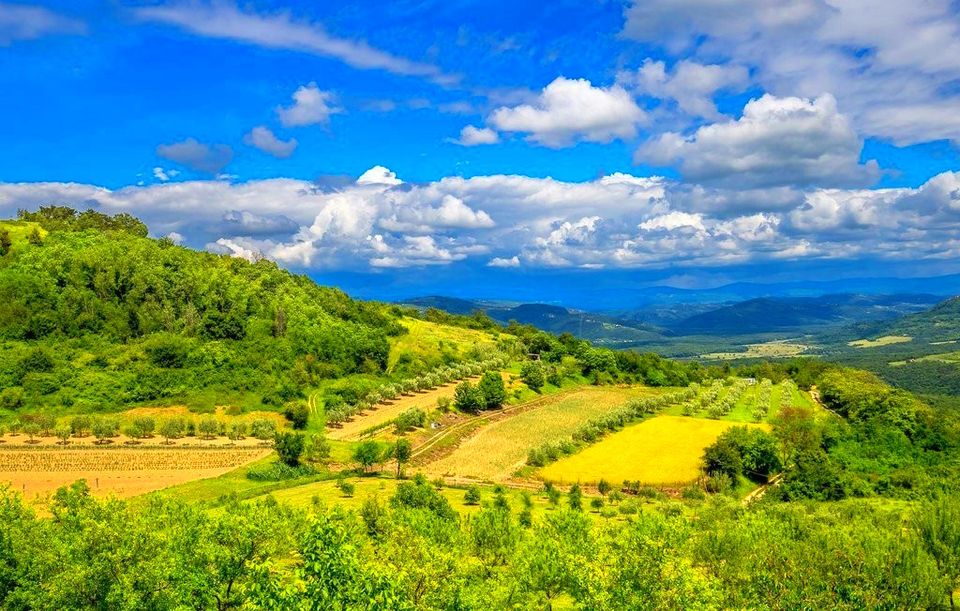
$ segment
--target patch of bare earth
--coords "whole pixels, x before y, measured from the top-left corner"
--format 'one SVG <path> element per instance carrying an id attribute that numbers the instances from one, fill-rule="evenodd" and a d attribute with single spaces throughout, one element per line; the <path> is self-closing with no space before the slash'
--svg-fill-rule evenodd
<path id="1" fill-rule="evenodd" d="M 128 497 L 197 479 L 215 477 L 263 457 L 271 451 L 267 447 L 248 448 L 198 449 L 159 448 L 141 449 L 118 448 L 106 449 L 61 449 L 45 448 L 14 450 L 0 450 L 0 483 L 5 483 L 28 498 L 46 495 L 60 487 L 84 478 L 95 494 Z"/>

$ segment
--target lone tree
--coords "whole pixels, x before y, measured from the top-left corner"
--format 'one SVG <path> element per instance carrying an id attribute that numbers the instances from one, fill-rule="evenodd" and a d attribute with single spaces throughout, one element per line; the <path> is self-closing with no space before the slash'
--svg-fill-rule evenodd
<path id="1" fill-rule="evenodd" d="M 454 404 L 459 411 L 470 413 L 475 413 L 481 410 L 483 406 L 483 397 L 479 390 L 466 380 L 456 386 L 454 397 Z"/>
<path id="2" fill-rule="evenodd" d="M 521 367 L 521 379 L 532 391 L 539 392 L 545 383 L 545 376 L 542 365 L 536 361 L 528 361 Z"/>
<path id="3" fill-rule="evenodd" d="M 407 463 L 410 459 L 412 454 L 412 444 L 408 439 L 402 438 L 396 441 L 392 449 L 391 453 L 397 464 L 397 478 L 401 478 L 402 469 L 403 465 Z"/>
<path id="4" fill-rule="evenodd" d="M 288 466 L 295 467 L 300 464 L 300 458 L 304 450 L 305 438 L 302 433 L 294 432 L 277 432 L 274 438 L 274 447 L 281 461 Z"/>
<path id="5" fill-rule="evenodd" d="M 492 409 L 499 408 L 506 400 L 506 389 L 502 377 L 498 372 L 492 371 L 488 371 L 483 376 L 478 385 L 478 389 L 482 396 L 485 409 Z"/>
<path id="6" fill-rule="evenodd" d="M 382 451 L 379 443 L 373 440 L 367 440 L 360 443 L 355 449 L 353 453 L 353 458 L 362 468 L 365 473 L 374 465 L 381 461 Z"/>

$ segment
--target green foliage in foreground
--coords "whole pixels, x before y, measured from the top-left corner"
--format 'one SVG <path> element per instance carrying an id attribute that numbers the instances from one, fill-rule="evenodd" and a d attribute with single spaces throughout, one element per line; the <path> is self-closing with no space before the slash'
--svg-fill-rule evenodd
<path id="1" fill-rule="evenodd" d="M 955 496 L 901 510 L 863 502 L 818 505 L 764 504 L 747 509 L 718 500 L 683 511 L 672 503 L 619 521 L 560 507 L 533 521 L 493 502 L 470 518 L 459 516 L 428 482 L 417 480 L 402 484 L 388 503 L 369 498 L 359 513 L 318 507 L 308 512 L 292 511 L 269 500 L 229 504 L 214 513 L 175 500 L 155 498 L 135 503 L 93 500 L 83 484 L 59 491 L 51 504 L 52 518 L 38 518 L 12 493 L 0 493 L 0 607 L 6 608 L 108 608 L 112 609 L 237 608 L 313 609 L 541 609 L 556 605 L 598 610 L 673 608 L 873 608 L 924 609 L 946 605 L 951 589 L 957 585 L 955 535 L 949 520 L 960 512 Z"/>

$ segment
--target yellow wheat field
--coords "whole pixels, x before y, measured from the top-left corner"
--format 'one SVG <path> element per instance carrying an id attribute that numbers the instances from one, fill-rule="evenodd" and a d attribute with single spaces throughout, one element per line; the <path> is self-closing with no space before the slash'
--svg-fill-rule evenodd
<path id="1" fill-rule="evenodd" d="M 678 416 L 659 416 L 635 425 L 630 426 L 575 454 L 543 468 L 539 473 L 543 479 L 560 483 L 595 483 L 602 479 L 617 484 L 625 480 L 638 481 L 653 485 L 681 484 L 693 481 L 699 476 L 701 459 L 704 449 L 715 441 L 718 436 L 728 428 L 743 424 L 734 422 Z"/>
<path id="2" fill-rule="evenodd" d="M 557 394 L 541 406 L 492 423 L 461 443 L 451 454 L 429 465 L 426 470 L 435 475 L 470 477 L 494 480 L 506 479 L 524 465 L 529 450 L 545 442 L 554 442 L 568 438 L 577 427 L 587 420 L 617 408 L 633 397 L 650 396 L 666 392 L 660 389 L 644 388 L 589 387 Z"/>

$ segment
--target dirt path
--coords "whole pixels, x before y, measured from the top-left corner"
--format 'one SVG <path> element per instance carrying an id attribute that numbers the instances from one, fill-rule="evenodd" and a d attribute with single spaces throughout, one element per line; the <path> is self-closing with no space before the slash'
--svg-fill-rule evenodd
<path id="1" fill-rule="evenodd" d="M 761 485 L 746 496 L 742 501 L 742 505 L 746 506 L 762 498 L 766 493 L 769 488 L 777 485 L 783 480 L 783 474 L 779 473 L 768 481 L 768 483 Z"/>

